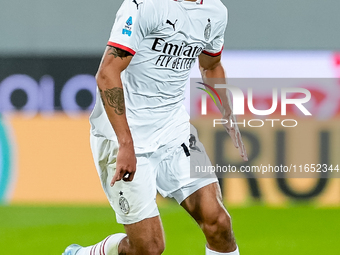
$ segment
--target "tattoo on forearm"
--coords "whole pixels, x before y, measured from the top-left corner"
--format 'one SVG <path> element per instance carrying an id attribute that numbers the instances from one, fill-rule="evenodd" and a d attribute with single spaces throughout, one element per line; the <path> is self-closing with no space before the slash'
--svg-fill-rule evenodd
<path id="1" fill-rule="evenodd" d="M 116 87 L 114 88 L 105 90 L 104 93 L 106 101 L 108 105 L 114 108 L 116 114 L 121 115 L 125 112 L 125 106 L 123 89 L 118 87 Z"/>
<path id="2" fill-rule="evenodd" d="M 113 55 L 115 58 L 120 57 L 122 59 L 129 56 L 132 56 L 132 54 L 124 50 L 111 46 L 109 46 L 110 48 L 108 52 L 108 55 Z"/>

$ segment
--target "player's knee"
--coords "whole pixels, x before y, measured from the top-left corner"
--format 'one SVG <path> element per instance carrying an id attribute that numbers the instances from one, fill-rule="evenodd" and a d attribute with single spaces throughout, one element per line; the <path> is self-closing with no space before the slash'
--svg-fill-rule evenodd
<path id="1" fill-rule="evenodd" d="M 215 239 L 221 240 L 222 239 L 230 239 L 231 235 L 232 235 L 231 224 L 231 219 L 227 212 L 223 211 L 219 213 L 204 220 L 201 225 L 206 238 L 210 240 Z"/>
<path id="2" fill-rule="evenodd" d="M 163 253 L 165 249 L 165 243 L 163 239 L 159 238 L 144 243 L 143 252 L 143 254 L 152 255 L 159 255 Z"/>
<path id="3" fill-rule="evenodd" d="M 165 247 L 164 243 L 157 243 L 159 244 L 151 245 L 149 247 L 149 244 L 146 248 L 146 253 L 144 254 L 153 255 L 160 255 L 164 252 L 165 248 Z"/>

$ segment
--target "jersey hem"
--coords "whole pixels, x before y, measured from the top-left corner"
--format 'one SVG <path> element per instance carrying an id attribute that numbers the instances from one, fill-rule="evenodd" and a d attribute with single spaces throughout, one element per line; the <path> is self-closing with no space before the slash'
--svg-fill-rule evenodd
<path id="1" fill-rule="evenodd" d="M 203 53 L 210 56 L 215 57 L 221 55 L 223 48 L 222 50 L 216 53 L 211 53 L 207 51 L 203 50 L 202 53 Z"/>
<path id="2" fill-rule="evenodd" d="M 136 52 L 130 48 L 120 44 L 109 41 L 107 44 L 108 46 L 112 46 L 128 52 L 132 54 L 133 55 L 135 55 Z"/>

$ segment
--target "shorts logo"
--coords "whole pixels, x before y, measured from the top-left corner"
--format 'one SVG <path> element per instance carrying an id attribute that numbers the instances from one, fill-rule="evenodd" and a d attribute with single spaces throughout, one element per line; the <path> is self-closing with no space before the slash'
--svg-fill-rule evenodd
<path id="1" fill-rule="evenodd" d="M 132 31 L 132 27 L 131 27 L 133 23 L 132 21 L 132 17 L 130 16 L 126 22 L 124 29 L 122 30 L 122 34 L 128 34 L 126 35 L 131 36 L 132 32 L 131 29 Z"/>
<path id="2" fill-rule="evenodd" d="M 204 37 L 206 41 L 208 41 L 210 37 L 211 31 L 211 24 L 210 19 L 208 19 L 208 23 L 205 28 L 204 33 Z"/>
<path id="3" fill-rule="evenodd" d="M 128 214 L 130 210 L 130 207 L 128 202 L 126 198 L 122 196 L 123 194 L 122 190 L 121 192 L 120 190 L 119 195 L 120 195 L 119 200 L 119 205 L 121 210 L 124 214 Z"/>
<path id="4" fill-rule="evenodd" d="M 192 134 L 190 134 L 189 143 L 190 143 L 189 147 L 191 150 L 195 150 L 199 152 L 201 152 L 200 148 L 196 145 L 196 137 Z"/>

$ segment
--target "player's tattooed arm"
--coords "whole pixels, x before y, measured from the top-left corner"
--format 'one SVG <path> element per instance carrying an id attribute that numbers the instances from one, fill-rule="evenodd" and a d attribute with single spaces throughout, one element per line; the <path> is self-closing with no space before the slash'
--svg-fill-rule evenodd
<path id="1" fill-rule="evenodd" d="M 116 169 L 115 173 L 112 177 L 110 185 L 113 186 L 115 182 L 123 179 L 125 181 L 132 181 L 136 170 L 136 158 L 135 156 L 133 139 L 130 130 L 125 113 L 126 109 L 124 98 L 124 86 L 121 79 L 121 74 L 128 66 L 132 58 L 129 54 L 119 49 L 113 47 L 107 46 L 103 55 L 103 57 L 96 75 L 96 79 L 101 99 L 104 104 L 106 114 L 115 134 L 117 138 L 119 146 L 116 162 Z"/>
<path id="2" fill-rule="evenodd" d="M 110 107 L 114 108 L 114 110 L 117 115 L 121 115 L 125 113 L 125 106 L 124 97 L 123 88 L 117 87 L 113 87 L 115 88 L 103 90 L 105 91 L 100 90 L 100 94 L 104 105 L 105 107 L 105 101 Z"/>
<path id="3" fill-rule="evenodd" d="M 121 59 L 125 58 L 129 56 L 133 56 L 132 54 L 124 50 L 117 48 L 113 46 L 107 46 L 109 47 L 108 54 L 109 55 L 113 55 L 115 58 L 120 57 Z"/>
<path id="4" fill-rule="evenodd" d="M 123 115 L 125 112 L 124 91 L 123 93 L 122 83 L 120 79 L 121 72 L 126 69 L 130 62 L 133 55 L 126 51 L 116 47 L 107 45 L 106 49 L 98 71 L 96 77 L 97 82 L 102 102 L 105 107 L 113 108 L 114 111 L 111 111 L 119 115 Z"/>

